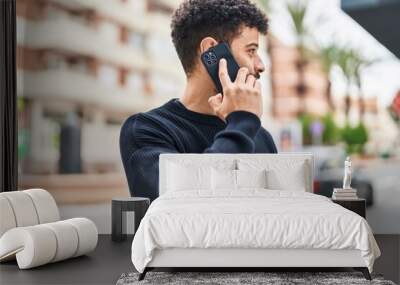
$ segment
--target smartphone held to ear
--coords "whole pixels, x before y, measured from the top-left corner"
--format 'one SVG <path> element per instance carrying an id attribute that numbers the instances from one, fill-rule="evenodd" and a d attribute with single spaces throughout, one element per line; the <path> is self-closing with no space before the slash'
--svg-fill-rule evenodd
<path id="1" fill-rule="evenodd" d="M 214 83 L 218 92 L 222 94 L 223 90 L 219 77 L 218 70 L 219 72 L 219 63 L 220 59 L 224 58 L 227 62 L 227 68 L 228 74 L 232 82 L 235 80 L 239 69 L 240 68 L 230 51 L 229 47 L 226 43 L 222 42 L 217 45 L 210 48 L 208 50 L 201 54 L 201 60 Z"/>

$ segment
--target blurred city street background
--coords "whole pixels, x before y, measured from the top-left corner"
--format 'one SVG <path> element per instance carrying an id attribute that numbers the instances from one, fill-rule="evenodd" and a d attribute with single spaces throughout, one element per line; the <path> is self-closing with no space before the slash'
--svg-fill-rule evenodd
<path id="1" fill-rule="evenodd" d="M 19 184 L 20 189 L 40 187 L 51 192 L 59 205 L 63 218 L 85 216 L 95 221 L 101 233 L 111 233 L 111 197 L 130 196 L 119 152 L 119 134 L 122 123 L 128 116 L 160 106 L 172 98 L 179 98 L 182 94 L 185 82 L 185 76 L 170 37 L 170 21 L 172 13 L 181 0 L 17 0 L 17 48 Z M 257 5 L 265 10 L 270 20 L 269 34 L 261 38 L 259 52 L 267 67 L 261 78 L 264 109 L 262 124 L 271 133 L 280 152 L 312 152 L 315 157 L 315 171 L 314 192 L 330 197 L 334 188 L 342 185 L 344 159 L 350 155 L 353 161 L 353 187 L 357 188 L 359 196 L 367 199 L 367 219 L 375 234 L 400 234 L 400 42 L 397 22 L 389 18 L 392 4 L 398 9 L 400 1 L 277 0 L 273 1 L 259 0 Z M 382 29 L 373 25 L 381 22 Z"/>

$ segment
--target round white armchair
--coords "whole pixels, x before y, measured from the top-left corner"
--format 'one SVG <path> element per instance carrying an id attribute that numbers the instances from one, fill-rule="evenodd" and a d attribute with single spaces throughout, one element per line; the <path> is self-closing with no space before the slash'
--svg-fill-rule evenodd
<path id="1" fill-rule="evenodd" d="M 41 189 L 28 189 L 30 190 L 7 192 L 0 193 L 0 262 L 16 259 L 20 269 L 26 269 L 78 256 L 83 255 L 95 249 L 98 239 L 98 232 L 94 223 L 90 220 L 86 218 L 76 218 L 60 221 L 60 216 L 58 208 L 51 194 L 45 190 Z"/>

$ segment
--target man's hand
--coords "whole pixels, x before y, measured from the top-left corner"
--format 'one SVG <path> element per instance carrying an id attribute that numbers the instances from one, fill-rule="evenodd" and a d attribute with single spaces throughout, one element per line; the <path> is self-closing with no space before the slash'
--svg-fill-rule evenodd
<path id="1" fill-rule="evenodd" d="M 249 74 L 248 68 L 244 67 L 240 68 L 235 81 L 231 82 L 227 69 L 227 64 L 225 59 L 221 59 L 219 63 L 219 76 L 223 90 L 223 95 L 220 93 L 209 98 L 208 102 L 218 117 L 225 121 L 225 119 L 231 112 L 241 110 L 255 113 L 260 119 L 263 111 L 262 109 L 261 84 L 252 74 Z"/>

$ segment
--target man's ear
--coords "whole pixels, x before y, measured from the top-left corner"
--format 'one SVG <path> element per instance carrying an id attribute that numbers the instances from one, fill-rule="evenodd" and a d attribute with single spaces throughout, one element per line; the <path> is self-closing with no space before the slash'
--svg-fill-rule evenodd
<path id="1" fill-rule="evenodd" d="M 200 53 L 202 53 L 209 49 L 209 48 L 217 45 L 218 43 L 214 38 L 210 37 L 204 37 L 200 43 Z"/>

